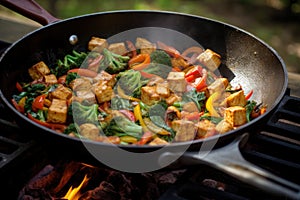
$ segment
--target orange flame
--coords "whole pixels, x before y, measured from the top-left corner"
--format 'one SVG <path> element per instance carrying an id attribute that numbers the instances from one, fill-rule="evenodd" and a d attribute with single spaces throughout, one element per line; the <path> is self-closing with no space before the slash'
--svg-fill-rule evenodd
<path id="1" fill-rule="evenodd" d="M 66 194 L 63 198 L 63 199 L 74 200 L 78 200 L 80 196 L 80 193 L 79 192 L 81 188 L 84 184 L 85 183 L 90 179 L 86 177 L 88 176 L 86 174 L 80 185 L 77 187 L 73 189 L 72 185 Z"/>

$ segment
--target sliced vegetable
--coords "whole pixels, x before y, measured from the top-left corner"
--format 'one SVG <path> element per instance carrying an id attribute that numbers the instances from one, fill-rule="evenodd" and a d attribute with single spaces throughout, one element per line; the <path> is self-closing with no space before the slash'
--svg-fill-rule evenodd
<path id="1" fill-rule="evenodd" d="M 136 119 L 133 112 L 129 110 L 119 110 L 119 112 L 120 112 L 130 120 L 130 121 L 135 122 L 136 120 Z"/>
<path id="2" fill-rule="evenodd" d="M 188 55 L 193 54 L 191 55 L 195 54 L 199 54 L 198 55 L 202 53 L 203 51 L 204 53 L 204 49 L 201 47 L 195 46 L 193 46 L 188 48 L 182 52 L 181 56 L 186 57 L 188 57 Z"/>
<path id="3" fill-rule="evenodd" d="M 250 99 L 253 94 L 253 90 L 249 90 L 251 91 L 247 94 L 246 93 L 245 99 L 248 100 Z"/>
<path id="4" fill-rule="evenodd" d="M 171 56 L 175 58 L 179 58 L 180 57 L 180 53 L 177 49 L 172 46 L 167 45 L 164 43 L 160 41 L 157 41 L 158 48 L 163 50 L 165 51 Z"/>
<path id="5" fill-rule="evenodd" d="M 206 103 L 206 108 L 208 111 L 210 115 L 210 116 L 215 117 L 220 117 L 219 113 L 215 110 L 214 105 L 215 101 L 220 97 L 220 93 L 218 92 L 213 93 L 207 100 Z"/>
<path id="6" fill-rule="evenodd" d="M 140 54 L 130 59 L 128 63 L 130 68 L 136 70 L 141 70 L 147 67 L 150 63 L 150 55 L 148 54 Z"/>
<path id="7" fill-rule="evenodd" d="M 89 77 L 93 78 L 97 76 L 97 73 L 94 71 L 88 69 L 82 68 L 76 68 L 69 70 L 68 73 L 76 73 L 81 76 Z"/>
<path id="8" fill-rule="evenodd" d="M 47 94 L 43 94 L 38 96 L 33 100 L 32 107 L 32 109 L 35 110 L 43 109 L 45 100 L 47 96 Z"/>
<path id="9" fill-rule="evenodd" d="M 135 98 L 133 97 L 125 94 L 125 93 L 120 86 L 119 84 L 117 87 L 117 89 L 118 95 L 123 98 L 133 101 L 135 101 L 139 102 L 140 100 L 141 99 Z"/>
<path id="10" fill-rule="evenodd" d="M 145 132 L 144 132 L 143 136 L 141 138 L 137 143 L 139 145 L 144 145 L 148 143 L 148 142 L 152 140 L 153 136 L 153 133 L 151 131 L 147 131 Z"/>
<path id="11" fill-rule="evenodd" d="M 16 82 L 16 87 L 19 92 L 22 92 L 23 90 L 23 89 L 22 85 L 18 82 Z"/>
<path id="12" fill-rule="evenodd" d="M 207 88 L 206 80 L 207 82 L 207 72 L 204 68 L 202 71 L 203 75 L 202 77 L 196 78 L 194 84 L 193 84 L 196 89 L 198 92 L 202 91 L 206 86 Z"/>

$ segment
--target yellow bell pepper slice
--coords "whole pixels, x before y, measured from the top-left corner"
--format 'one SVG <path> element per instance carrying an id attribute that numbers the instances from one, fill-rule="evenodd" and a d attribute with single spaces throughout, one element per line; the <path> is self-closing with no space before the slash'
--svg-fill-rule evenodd
<path id="1" fill-rule="evenodd" d="M 220 117 L 219 113 L 218 113 L 214 107 L 214 104 L 216 100 L 220 97 L 220 92 L 216 92 L 214 93 L 207 99 L 206 104 L 206 108 L 211 116 L 216 117 Z"/>
<path id="2" fill-rule="evenodd" d="M 136 137 L 135 139 L 135 137 L 126 135 L 126 136 L 119 137 L 121 138 L 119 139 L 123 142 L 130 143 L 136 143 L 138 141 Z"/>
<path id="3" fill-rule="evenodd" d="M 133 96 L 126 95 L 122 88 L 121 89 L 120 85 L 118 85 L 117 88 L 118 95 L 123 98 L 126 99 L 133 101 L 135 101 L 139 102 L 140 100 L 140 99 L 132 97 Z"/>
<path id="4" fill-rule="evenodd" d="M 135 119 L 137 119 L 142 127 L 142 128 L 144 132 L 149 131 L 142 117 L 141 108 L 140 109 L 140 104 L 137 104 L 134 108 L 133 112 L 134 112 Z"/>

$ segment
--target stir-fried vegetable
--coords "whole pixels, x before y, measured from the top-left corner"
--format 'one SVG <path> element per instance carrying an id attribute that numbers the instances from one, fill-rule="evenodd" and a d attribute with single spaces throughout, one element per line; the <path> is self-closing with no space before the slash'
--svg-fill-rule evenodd
<path id="1" fill-rule="evenodd" d="M 115 144 L 140 145 L 165 145 L 172 142 L 182 142 L 206 138 L 217 134 L 221 134 L 239 127 L 258 117 L 266 112 L 266 106 L 251 99 L 256 91 L 250 90 L 245 94 L 241 85 L 235 86 L 231 85 L 229 80 L 214 73 L 221 63 L 221 56 L 211 50 L 193 46 L 180 53 L 176 48 L 160 41 L 153 43 L 144 38 L 137 38 L 135 43 L 128 40 L 119 43 L 109 44 L 105 39 L 92 37 L 93 40 L 101 41 L 99 48 L 86 48 L 94 51 L 78 52 L 74 50 L 56 63 L 45 63 L 41 61 L 30 67 L 28 71 L 32 79 L 27 82 L 17 81 L 16 86 L 16 92 L 12 97 L 12 103 L 18 111 L 22 113 L 37 124 L 67 135 L 102 142 L 111 142 Z"/>
<path id="2" fill-rule="evenodd" d="M 130 58 L 131 57 L 119 55 L 110 51 L 107 49 L 103 49 L 103 52 L 104 58 L 100 64 L 101 68 L 108 72 L 112 74 L 115 74 L 126 70 L 128 66 L 128 62 Z"/>

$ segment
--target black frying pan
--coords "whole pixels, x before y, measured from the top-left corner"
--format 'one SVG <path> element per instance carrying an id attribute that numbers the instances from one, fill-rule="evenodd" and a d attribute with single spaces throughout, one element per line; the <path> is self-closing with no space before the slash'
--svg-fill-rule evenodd
<path id="1" fill-rule="evenodd" d="M 268 45 L 256 37 L 245 31 L 231 25 L 202 17 L 172 12 L 154 11 L 115 11 L 91 14 L 63 20 L 58 20 L 34 2 L 30 1 L 1 1 L 3 5 L 16 11 L 46 26 L 28 34 L 13 44 L 2 56 L 0 62 L 0 98 L 16 117 L 16 121 L 20 126 L 30 129 L 36 136 L 45 137 L 71 144 L 78 148 L 83 146 L 90 153 L 104 164 L 120 170 L 132 172 L 139 172 L 155 170 L 169 165 L 176 160 L 181 161 L 186 165 L 194 163 L 204 162 L 224 171 L 248 183 L 276 193 L 295 198 L 299 196 L 300 189 L 295 185 L 259 169 L 243 159 L 239 151 L 239 146 L 245 143 L 248 136 L 246 132 L 251 128 L 259 126 L 275 109 L 285 94 L 288 82 L 285 64 L 278 54 Z M 73 49 L 86 49 L 87 43 L 92 36 L 107 38 L 124 31 L 142 27 L 158 27 L 179 32 L 186 35 L 199 43 L 205 48 L 210 48 L 222 55 L 222 66 L 220 70 L 221 74 L 228 77 L 232 83 L 241 83 L 246 91 L 255 90 L 253 99 L 268 105 L 267 113 L 235 130 L 203 140 L 188 142 L 173 143 L 165 147 L 159 146 L 152 147 L 148 146 L 117 146 L 91 141 L 85 141 L 55 132 L 37 124 L 27 118 L 16 110 L 11 103 L 12 96 L 15 92 L 15 83 L 27 73 L 27 68 L 38 61 L 43 60 L 47 63 L 51 63 Z M 166 43 L 173 44 L 176 48 L 176 37 L 168 36 Z M 78 41 L 75 45 L 70 43 L 69 37 L 76 34 Z M 168 33 L 158 31 L 155 35 L 161 36 Z M 215 149 L 215 144 L 222 147 Z"/>

